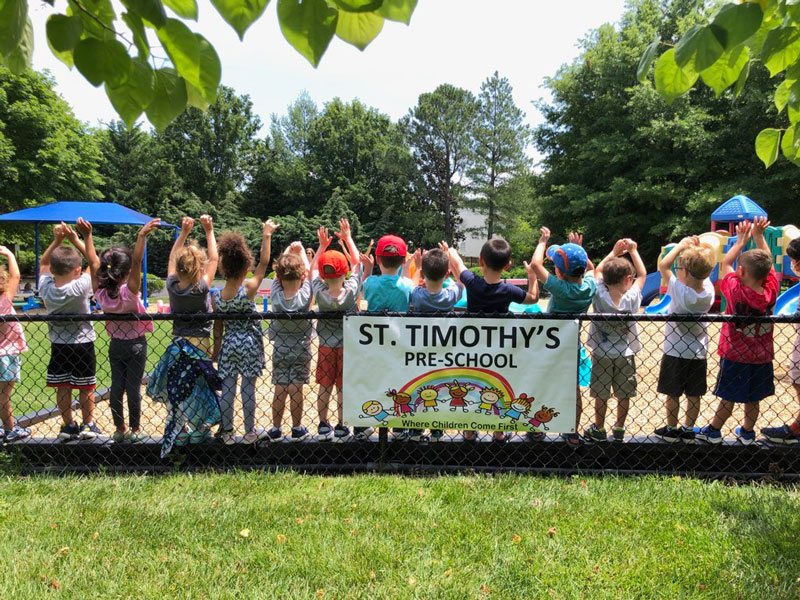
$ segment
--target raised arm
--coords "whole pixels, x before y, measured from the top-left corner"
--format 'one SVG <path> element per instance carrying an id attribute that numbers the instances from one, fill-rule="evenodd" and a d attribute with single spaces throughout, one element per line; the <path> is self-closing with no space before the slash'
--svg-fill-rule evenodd
<path id="1" fill-rule="evenodd" d="M 362 275 L 362 282 L 372 275 L 374 268 L 374 257 L 370 254 L 360 254 L 361 261 Z"/>
<path id="2" fill-rule="evenodd" d="M 645 283 L 646 283 L 647 271 L 643 261 L 638 251 L 638 243 L 631 239 L 626 239 L 627 245 L 627 250 L 632 260 L 636 274 L 636 278 L 634 284 L 639 287 L 640 291 L 643 290 Z"/>
<path id="3" fill-rule="evenodd" d="M 727 252 L 720 263 L 719 278 L 721 279 L 733 272 L 733 264 L 749 240 L 752 234 L 753 225 L 748 221 L 742 221 L 736 226 L 737 241 Z"/>
<path id="4" fill-rule="evenodd" d="M 752 236 L 755 242 L 757 248 L 771 254 L 771 251 L 767 243 L 764 235 L 766 230 L 770 225 L 770 221 L 765 217 L 755 217 L 752 228 Z"/>
<path id="5" fill-rule="evenodd" d="M 5 293 L 9 300 L 13 300 L 14 296 L 17 294 L 20 280 L 20 271 L 17 262 L 13 253 L 9 248 L 0 245 L 0 255 L 5 256 L 8 262 L 8 284 L 6 288 Z"/>
<path id="6" fill-rule="evenodd" d="M 422 250 L 418 249 L 412 255 L 413 259 L 412 263 L 413 267 L 413 276 L 409 277 L 415 286 L 419 285 L 422 278 L 422 259 L 423 255 Z M 409 269 L 409 274 L 411 273 L 411 269 Z"/>
<path id="7" fill-rule="evenodd" d="M 608 260 L 624 255 L 628 250 L 628 241 L 624 239 L 621 239 L 616 242 L 614 246 L 607 256 L 602 259 L 600 263 L 596 266 L 595 271 L 596 271 L 595 276 L 598 281 L 602 279 L 602 265 Z"/>
<path id="8" fill-rule="evenodd" d="M 65 237 L 64 225 L 59 224 L 54 227 L 54 239 L 42 255 L 40 261 L 40 274 L 50 274 L 50 258 L 53 250 L 62 244 Z"/>
<path id="9" fill-rule="evenodd" d="M 205 231 L 207 242 L 207 256 L 208 258 L 203 279 L 208 287 L 210 288 L 213 282 L 216 272 L 219 259 L 213 225 L 212 217 L 208 215 L 202 215 L 200 218 L 201 225 Z"/>
<path id="10" fill-rule="evenodd" d="M 177 252 L 184 246 L 188 237 L 194 226 L 194 219 L 187 216 L 182 219 L 181 230 L 174 243 L 169 255 L 167 276 L 168 276 L 177 274 L 176 261 Z"/>
<path id="11" fill-rule="evenodd" d="M 137 235 L 137 239 L 132 258 L 132 264 L 127 283 L 129 292 L 135 295 L 139 293 L 141 286 L 142 274 L 141 269 L 146 243 L 146 239 L 148 235 L 160 226 L 160 219 L 158 218 L 150 221 L 141 228 Z"/>
<path id="12" fill-rule="evenodd" d="M 671 272 L 672 272 L 672 266 L 679 256 L 682 251 L 690 247 L 699 243 L 699 238 L 696 236 L 690 236 L 683 239 L 670 250 L 661 260 L 658 265 L 658 270 L 664 280 L 668 280 Z"/>
<path id="13" fill-rule="evenodd" d="M 544 260 L 546 248 L 550 237 L 550 230 L 546 227 L 540 227 L 540 238 L 531 260 L 530 266 L 538 281 L 545 283 L 550 274 L 544 266 Z"/>
<path id="14" fill-rule="evenodd" d="M 351 227 L 348 220 L 343 218 L 339 221 L 340 229 L 336 234 L 345 244 L 349 254 L 348 258 L 350 262 L 351 268 L 354 271 L 360 264 L 360 253 L 352 237 Z"/>
<path id="15" fill-rule="evenodd" d="M 262 224 L 262 242 L 259 262 L 255 268 L 253 277 L 246 281 L 245 286 L 245 290 L 248 298 L 253 299 L 258 291 L 269 265 L 271 254 L 271 238 L 274 232 L 280 225 L 269 219 Z"/>
<path id="16" fill-rule="evenodd" d="M 522 261 L 527 273 L 528 287 L 526 296 L 522 304 L 535 304 L 539 299 L 539 288 L 537 275 L 533 268 L 532 264 L 525 261 Z"/>
<path id="17" fill-rule="evenodd" d="M 318 243 L 318 247 L 314 259 L 311 264 L 310 277 L 312 279 L 316 277 L 317 265 L 321 257 L 321 254 L 326 251 L 332 241 L 332 239 L 327 228 L 323 226 L 320 226 L 317 231 Z"/>
<path id="18" fill-rule="evenodd" d="M 92 226 L 90 222 L 85 220 L 80 216 L 76 223 L 76 229 L 83 237 L 86 243 L 81 243 L 76 234 L 70 230 L 67 234 L 68 238 L 73 233 L 75 239 L 69 238 L 79 251 L 83 247 L 82 253 L 87 261 L 93 290 L 97 292 L 98 286 L 98 275 L 100 267 L 100 261 L 96 253 L 93 242 L 92 231 Z"/>
<path id="19" fill-rule="evenodd" d="M 447 248 L 448 256 L 450 264 L 450 268 L 454 275 L 456 280 L 460 281 L 461 273 L 467 269 L 465 264 L 455 248 Z M 445 246 L 446 248 L 446 243 L 442 242 Z"/>

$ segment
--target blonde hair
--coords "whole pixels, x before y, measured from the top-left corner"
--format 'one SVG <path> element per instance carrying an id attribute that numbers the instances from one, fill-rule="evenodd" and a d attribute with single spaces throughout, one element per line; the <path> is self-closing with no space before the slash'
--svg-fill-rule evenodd
<path id="1" fill-rule="evenodd" d="M 9 281 L 9 273 L 5 266 L 0 266 L 0 294 L 5 293 L 7 289 Z"/>
<path id="2" fill-rule="evenodd" d="M 683 251 L 680 256 L 680 264 L 687 270 L 688 274 L 696 279 L 701 280 L 706 279 L 711 273 L 714 268 L 716 262 L 714 252 L 709 246 L 703 245 L 691 247 Z"/>
<path id="3" fill-rule="evenodd" d="M 199 247 L 196 241 L 193 241 L 189 244 L 179 249 L 176 258 L 176 269 L 179 275 L 183 276 L 191 281 L 196 282 L 200 280 L 204 268 L 207 261 L 206 251 Z"/>

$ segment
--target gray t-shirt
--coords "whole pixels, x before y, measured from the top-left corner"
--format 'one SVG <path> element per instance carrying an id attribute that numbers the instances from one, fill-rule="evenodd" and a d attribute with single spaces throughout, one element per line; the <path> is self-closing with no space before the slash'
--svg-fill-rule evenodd
<path id="1" fill-rule="evenodd" d="M 170 312 L 175 313 L 210 313 L 209 296 L 209 289 L 203 278 L 197 283 L 186 288 L 181 288 L 179 278 L 175 275 L 169 275 L 166 284 L 170 305 Z M 176 318 L 173 322 L 173 336 L 206 338 L 211 337 L 212 321 L 207 319 L 186 319 Z"/>
<path id="2" fill-rule="evenodd" d="M 89 299 L 92 293 L 91 277 L 88 273 L 62 286 L 56 286 L 54 277 L 50 273 L 41 275 L 39 282 L 39 294 L 49 314 L 90 314 Z M 92 323 L 88 321 L 75 321 L 71 322 L 48 322 L 49 336 L 51 343 L 60 344 L 78 344 L 92 342 L 97 338 Z"/>
<path id="3" fill-rule="evenodd" d="M 342 312 L 352 311 L 357 308 L 357 302 L 360 288 L 361 278 L 360 268 L 345 280 L 341 292 L 336 296 L 332 295 L 324 281 L 318 277 L 312 281 L 312 289 L 317 299 L 318 308 L 320 312 L 329 312 L 333 311 Z M 320 346 L 335 348 L 343 346 L 343 319 L 318 319 L 316 329 Z"/>
<path id="4" fill-rule="evenodd" d="M 270 299 L 273 312 L 284 312 L 289 313 L 306 312 L 310 310 L 313 295 L 311 283 L 307 280 L 303 282 L 295 295 L 290 298 L 286 297 L 285 292 L 280 281 L 276 276 L 271 288 Z M 271 320 L 269 325 L 268 334 L 270 340 L 277 340 L 284 343 L 291 343 L 309 340 L 313 332 L 312 320 L 308 319 L 293 319 L 289 320 Z"/>
<path id="5" fill-rule="evenodd" d="M 425 288 L 420 286 L 415 287 L 411 292 L 409 304 L 409 310 L 412 312 L 447 312 L 452 311 L 455 304 L 461 298 L 462 288 L 454 283 L 434 294 Z"/>
<path id="6" fill-rule="evenodd" d="M 591 321 L 587 346 L 595 355 L 611 357 L 632 356 L 642 349 L 636 322 L 610 321 Z M 622 296 L 618 305 L 612 300 L 609 289 L 604 281 L 597 281 L 597 290 L 591 302 L 595 313 L 620 314 L 637 314 L 641 306 L 642 298 L 640 287 L 634 285 Z"/>

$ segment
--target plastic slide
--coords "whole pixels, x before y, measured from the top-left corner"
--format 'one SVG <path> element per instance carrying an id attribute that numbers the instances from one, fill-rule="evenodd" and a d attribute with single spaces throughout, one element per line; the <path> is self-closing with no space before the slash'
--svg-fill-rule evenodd
<path id="1" fill-rule="evenodd" d="M 661 275 L 658 271 L 647 275 L 645 285 L 642 292 L 642 305 L 647 306 L 658 297 L 661 284 Z"/>
<path id="2" fill-rule="evenodd" d="M 778 316 L 790 316 L 796 313 L 798 305 L 798 298 L 800 298 L 800 283 L 793 286 L 778 297 L 774 310 L 774 314 Z"/>
<path id="3" fill-rule="evenodd" d="M 671 302 L 671 297 L 668 295 L 664 295 L 664 297 L 657 303 L 651 306 L 646 307 L 644 311 L 647 314 L 667 314 L 669 306 Z"/>

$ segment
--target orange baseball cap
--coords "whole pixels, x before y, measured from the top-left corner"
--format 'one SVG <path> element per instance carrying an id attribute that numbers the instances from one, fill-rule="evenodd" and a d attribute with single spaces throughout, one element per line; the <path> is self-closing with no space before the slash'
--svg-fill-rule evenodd
<path id="1" fill-rule="evenodd" d="M 349 269 L 346 257 L 341 252 L 334 250 L 326 250 L 319 259 L 319 268 L 320 276 L 325 279 L 338 277 L 347 273 Z"/>

